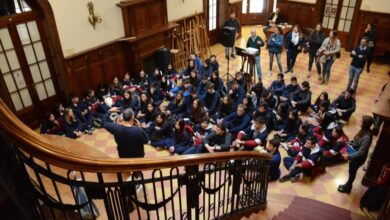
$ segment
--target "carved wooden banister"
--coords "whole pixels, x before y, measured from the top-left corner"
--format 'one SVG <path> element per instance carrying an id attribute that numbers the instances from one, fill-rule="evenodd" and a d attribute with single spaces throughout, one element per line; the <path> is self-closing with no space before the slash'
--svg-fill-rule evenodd
<path id="1" fill-rule="evenodd" d="M 153 169 L 157 167 L 171 167 L 184 166 L 207 163 L 211 161 L 216 162 L 237 159 L 246 159 L 250 158 L 271 160 L 271 155 L 267 154 L 263 154 L 256 152 L 243 151 L 237 152 L 228 152 L 208 154 L 199 154 L 180 156 L 172 156 L 153 158 L 145 158 L 125 159 L 109 158 L 105 159 L 88 157 L 70 152 L 65 149 L 61 151 L 61 147 L 56 143 L 43 137 L 31 129 L 18 119 L 6 105 L 2 99 L 0 99 L 0 127 L 4 133 L 24 151 L 35 157 L 54 165 L 67 169 L 74 169 L 82 171 L 97 172 L 139 171 Z"/>

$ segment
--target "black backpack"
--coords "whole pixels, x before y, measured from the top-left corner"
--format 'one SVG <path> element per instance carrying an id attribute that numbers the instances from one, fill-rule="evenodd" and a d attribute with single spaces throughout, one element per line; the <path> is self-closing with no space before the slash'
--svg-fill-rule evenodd
<path id="1" fill-rule="evenodd" d="M 366 209 L 369 212 L 376 212 L 380 211 L 382 204 L 384 204 L 386 197 L 386 188 L 380 185 L 376 186 L 370 187 L 364 194 L 360 202 L 360 208 L 364 213 Z"/>

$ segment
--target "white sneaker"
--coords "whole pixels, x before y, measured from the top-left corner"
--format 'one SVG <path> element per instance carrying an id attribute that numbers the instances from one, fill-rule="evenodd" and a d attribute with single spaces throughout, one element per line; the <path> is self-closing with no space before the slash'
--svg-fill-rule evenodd
<path id="1" fill-rule="evenodd" d="M 271 71 L 266 75 L 269 77 L 273 76 L 272 75 L 272 72 Z"/>

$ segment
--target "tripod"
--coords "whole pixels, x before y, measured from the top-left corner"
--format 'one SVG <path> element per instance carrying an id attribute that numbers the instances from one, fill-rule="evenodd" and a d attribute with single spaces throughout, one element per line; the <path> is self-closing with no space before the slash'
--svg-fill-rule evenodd
<path id="1" fill-rule="evenodd" d="M 227 78 L 227 82 L 231 81 L 230 80 L 229 78 L 230 76 L 233 80 L 234 76 L 229 73 L 230 63 L 230 58 L 231 60 L 230 55 L 230 47 L 227 52 L 228 52 L 227 55 L 228 56 L 227 63 L 227 70 L 226 74 L 223 75 L 222 78 L 226 77 Z"/>

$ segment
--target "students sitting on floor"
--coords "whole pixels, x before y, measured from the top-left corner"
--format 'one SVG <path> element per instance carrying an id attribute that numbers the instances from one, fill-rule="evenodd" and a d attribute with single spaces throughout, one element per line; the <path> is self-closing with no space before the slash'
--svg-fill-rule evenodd
<path id="1" fill-rule="evenodd" d="M 285 90 L 285 86 L 284 75 L 283 73 L 278 73 L 277 76 L 277 80 L 272 81 L 272 82 L 269 88 L 268 87 L 268 91 L 272 93 L 272 94 L 277 96 L 277 97 L 281 96 L 284 90 Z"/>
<path id="2" fill-rule="evenodd" d="M 210 58 L 210 66 L 212 70 L 211 71 L 211 72 L 218 71 L 219 69 L 219 64 L 216 58 L 216 55 L 211 55 Z"/>
<path id="3" fill-rule="evenodd" d="M 285 166 L 289 173 L 279 179 L 280 183 L 289 180 L 294 183 L 299 180 L 301 172 L 302 173 L 310 175 L 312 171 L 313 167 L 315 167 L 319 161 L 322 152 L 315 138 L 316 137 L 309 137 L 306 141 L 305 145 L 297 155 L 296 157 L 285 157 L 283 160 Z"/>
<path id="4" fill-rule="evenodd" d="M 149 87 L 153 82 L 156 86 L 160 86 L 159 85 L 161 81 L 162 74 L 158 67 L 155 67 L 153 73 L 154 74 L 151 74 L 149 78 L 150 83 Z"/>
<path id="5" fill-rule="evenodd" d="M 64 117 L 62 121 L 63 129 L 64 132 L 67 137 L 72 138 L 76 138 L 80 137 L 83 133 L 84 132 L 90 134 L 92 134 L 93 133 L 85 128 L 87 127 L 83 126 L 83 125 L 75 115 L 72 109 L 70 108 L 66 108 L 64 111 Z"/>
<path id="6" fill-rule="evenodd" d="M 235 147 L 239 150 L 252 150 L 257 146 L 265 146 L 268 135 L 268 132 L 266 127 L 264 118 L 259 117 L 255 119 L 251 126 L 250 126 L 246 129 L 238 132 L 236 140 L 233 143 L 234 147 Z"/>
<path id="7" fill-rule="evenodd" d="M 311 96 L 310 85 L 308 81 L 304 81 L 301 85 L 302 85 L 301 89 L 295 92 L 290 95 L 291 104 L 292 108 L 297 109 L 302 112 L 306 112 L 309 107 L 310 107 L 311 103 Z"/>
<path id="8" fill-rule="evenodd" d="M 211 63 L 210 59 L 206 59 L 203 63 L 203 64 L 199 70 L 199 77 L 202 78 L 205 76 L 208 78 L 211 76 L 212 71 L 212 67 L 210 65 L 210 61 Z"/>
<path id="9" fill-rule="evenodd" d="M 242 104 L 244 104 L 245 105 L 247 114 L 251 116 L 252 116 L 255 110 L 255 107 L 252 101 L 252 99 L 251 95 L 247 94 L 246 96 L 245 94 Z"/>
<path id="10" fill-rule="evenodd" d="M 226 97 L 223 97 L 218 109 L 218 112 L 217 117 L 213 118 L 216 122 L 217 120 L 218 119 L 224 118 L 226 117 L 234 111 L 233 108 L 233 104 L 231 98 L 228 96 L 224 96 Z"/>
<path id="11" fill-rule="evenodd" d="M 192 71 L 197 71 L 194 60 L 190 59 L 188 59 L 188 64 L 186 68 L 185 68 L 181 74 L 181 76 L 183 79 L 187 79 L 189 78 Z"/>
<path id="12" fill-rule="evenodd" d="M 135 112 L 137 112 L 140 108 L 140 104 L 139 97 L 134 96 L 134 98 L 131 94 L 130 91 L 126 90 L 123 94 L 123 98 L 119 100 L 115 106 L 116 106 L 120 107 L 120 111 L 123 112 L 125 109 L 130 108 Z"/>
<path id="13" fill-rule="evenodd" d="M 146 134 L 147 134 L 150 141 L 151 146 L 156 147 L 160 146 L 162 142 L 163 143 L 170 138 L 171 138 L 172 130 L 172 124 L 168 118 L 167 114 L 160 112 L 157 116 L 154 122 L 150 124 L 150 126 L 146 128 Z"/>
<path id="14" fill-rule="evenodd" d="M 252 95 L 252 99 L 255 106 L 258 107 L 259 107 L 260 103 L 261 103 L 261 99 L 263 95 L 263 94 L 267 92 L 267 89 L 266 89 L 261 81 L 259 81 L 254 85 L 252 87 L 250 93 Z"/>
<path id="15" fill-rule="evenodd" d="M 80 122 L 87 130 L 92 131 L 96 128 L 94 128 L 93 117 L 93 112 L 89 110 L 87 106 L 86 106 L 82 103 L 79 102 L 79 97 L 77 96 L 72 96 L 71 99 L 70 107 L 72 108 L 74 114 Z"/>
<path id="16" fill-rule="evenodd" d="M 337 116 L 340 120 L 347 121 L 348 121 L 352 114 L 356 109 L 356 102 L 354 96 L 353 98 L 354 90 L 350 88 L 348 88 L 344 93 L 344 94 L 339 96 L 337 99 L 332 102 L 331 107 L 337 110 Z"/>
<path id="17" fill-rule="evenodd" d="M 208 114 L 211 119 L 215 114 L 217 114 L 220 101 L 219 94 L 215 91 L 213 83 L 208 83 L 206 93 L 202 96 L 200 96 L 200 99 L 203 105 L 205 110 Z"/>
<path id="18" fill-rule="evenodd" d="M 214 71 L 214 73 L 213 71 L 210 79 L 210 82 L 214 84 L 214 87 L 220 97 L 223 97 L 224 95 L 224 84 L 223 80 L 219 77 L 219 73 L 218 71 Z"/>
<path id="19" fill-rule="evenodd" d="M 270 110 L 267 103 L 261 103 L 257 111 L 255 111 L 252 117 L 253 119 L 260 117 L 264 118 L 266 127 L 267 127 L 268 132 L 270 132 L 275 129 L 275 116 L 272 110 Z"/>
<path id="20" fill-rule="evenodd" d="M 273 110 L 274 109 L 276 109 L 277 105 L 277 98 L 275 98 L 275 97 L 271 92 L 265 91 L 267 92 L 264 92 L 261 98 L 261 103 L 267 103 L 268 107 Z"/>
<path id="21" fill-rule="evenodd" d="M 333 129 L 331 134 L 330 137 L 323 136 L 320 140 L 319 143 L 320 147 L 324 150 L 321 161 L 321 168 L 325 169 L 325 167 L 339 162 L 346 161 L 342 156 L 343 149 L 344 150 L 346 150 L 348 140 L 349 140 L 347 136 L 344 132 L 342 126 L 340 126 Z"/>
<path id="22" fill-rule="evenodd" d="M 305 123 L 300 124 L 297 136 L 284 146 L 284 147 L 287 151 L 288 155 L 294 157 L 299 153 L 306 142 L 307 138 L 311 137 L 310 136 L 309 129 L 309 124 Z"/>
<path id="23" fill-rule="evenodd" d="M 118 77 L 114 77 L 111 84 L 110 83 L 110 88 L 111 96 L 116 96 L 114 95 L 122 96 L 124 90 L 123 89 L 122 83 L 119 81 Z"/>
<path id="24" fill-rule="evenodd" d="M 168 115 L 181 115 L 185 113 L 186 109 L 185 103 L 184 102 L 183 91 L 179 91 L 176 96 L 175 99 L 168 104 L 167 111 Z"/>
<path id="25" fill-rule="evenodd" d="M 141 121 L 140 119 L 141 124 L 140 127 L 145 128 L 149 126 L 150 124 L 154 122 L 156 118 L 160 111 L 154 104 L 150 102 L 150 103 L 147 104 L 147 109 Z"/>
<path id="26" fill-rule="evenodd" d="M 324 101 L 328 103 L 328 106 L 330 106 L 330 100 L 327 92 L 322 92 L 317 98 L 315 102 L 311 105 L 311 109 L 316 113 L 319 111 L 319 107 L 321 102 Z"/>
<path id="27" fill-rule="evenodd" d="M 192 105 L 189 111 L 189 113 L 188 117 L 193 124 L 195 125 L 200 124 L 203 117 L 206 116 L 206 113 L 199 99 L 194 99 L 192 103 Z"/>
<path id="28" fill-rule="evenodd" d="M 173 68 L 172 64 L 168 64 L 167 69 L 163 72 L 163 76 L 166 76 L 167 80 L 171 82 L 172 84 L 176 84 L 177 82 L 178 77 L 179 79 L 179 75 L 176 69 L 174 68 Z"/>
<path id="29" fill-rule="evenodd" d="M 148 93 L 151 98 L 154 105 L 158 107 L 162 102 L 164 99 L 164 97 L 160 89 L 160 85 L 159 87 L 156 82 L 152 82 L 147 90 Z"/>
<path id="30" fill-rule="evenodd" d="M 231 83 L 231 89 L 229 91 L 229 95 L 232 100 L 234 109 L 237 108 L 238 105 L 241 104 L 243 99 L 245 95 L 245 90 L 240 86 L 236 80 L 233 80 Z"/>
<path id="31" fill-rule="evenodd" d="M 243 75 L 243 73 L 239 71 L 239 72 L 236 73 L 234 80 L 236 80 L 239 86 L 244 89 L 245 93 L 247 92 L 247 80 Z"/>
<path id="32" fill-rule="evenodd" d="M 278 180 L 281 174 L 280 166 L 281 160 L 281 156 L 279 150 L 280 143 L 279 140 L 274 138 L 269 141 L 266 147 L 267 152 L 271 154 L 272 154 L 272 158 L 270 162 L 269 177 L 269 181 L 274 181 Z"/>
<path id="33" fill-rule="evenodd" d="M 202 142 L 203 138 L 204 138 L 211 133 L 213 129 L 213 125 L 210 122 L 210 118 L 206 116 L 205 116 L 201 118 L 201 123 L 194 126 L 194 146 L 197 145 L 195 146 L 202 144 Z"/>
<path id="34" fill-rule="evenodd" d="M 62 124 L 61 120 L 56 119 L 53 113 L 50 114 L 45 118 L 41 124 L 40 129 L 40 133 L 42 134 L 46 134 L 61 135 L 64 133 L 62 128 Z"/>
<path id="35" fill-rule="evenodd" d="M 295 77 L 291 77 L 290 82 L 291 83 L 287 85 L 283 91 L 281 96 L 280 97 L 281 102 L 289 101 L 290 97 L 291 94 L 301 89 L 299 85 L 296 77 L 294 76 Z"/>
<path id="36" fill-rule="evenodd" d="M 289 142 L 293 140 L 299 133 L 299 129 L 302 123 L 302 121 L 299 117 L 298 115 L 298 111 L 293 109 L 288 114 L 288 116 L 285 122 L 283 127 L 280 128 L 282 128 L 278 133 L 277 131 L 277 136 L 279 136 L 283 142 Z"/>
<path id="37" fill-rule="evenodd" d="M 197 93 L 198 97 L 201 97 L 205 95 L 207 91 L 207 87 L 209 83 L 208 77 L 206 76 L 202 76 L 202 79 L 200 83 L 197 88 Z"/>
<path id="38" fill-rule="evenodd" d="M 150 82 L 150 78 L 149 77 L 144 71 L 145 70 L 141 70 L 139 74 L 139 78 L 134 80 L 133 84 L 138 85 L 138 87 L 142 90 L 146 90 L 149 86 Z"/>
<path id="39" fill-rule="evenodd" d="M 135 112 L 136 116 L 137 119 L 139 120 L 144 117 L 147 110 L 147 105 L 152 102 L 152 101 L 148 93 L 146 92 L 142 92 L 140 96 L 140 103 L 139 107 L 138 112 Z"/>
<path id="40" fill-rule="evenodd" d="M 168 147 L 170 152 L 172 153 L 179 154 L 179 155 L 186 151 L 191 147 L 193 146 L 193 142 L 192 135 L 185 126 L 185 123 L 183 119 L 179 119 L 179 120 L 175 122 L 174 127 L 172 142 L 166 147 Z"/>
<path id="41" fill-rule="evenodd" d="M 129 73 L 127 71 L 124 76 L 124 78 L 121 82 L 122 85 L 125 90 L 132 86 L 132 81 Z"/>
<path id="42" fill-rule="evenodd" d="M 201 81 L 198 76 L 198 72 L 196 71 L 191 71 L 190 76 L 188 79 L 189 79 L 190 83 L 195 89 L 198 88 L 199 85 Z"/>
<path id="43" fill-rule="evenodd" d="M 280 131 L 286 126 L 286 121 L 288 120 L 289 114 L 289 108 L 288 103 L 284 102 L 281 102 L 278 106 L 276 110 L 275 112 L 274 110 L 275 118 L 275 130 Z"/>
<path id="44" fill-rule="evenodd" d="M 237 108 L 237 111 L 230 114 L 221 120 L 226 126 L 230 134 L 232 134 L 233 137 L 236 137 L 237 133 L 242 130 L 243 130 L 249 125 L 250 121 L 250 117 L 246 112 L 245 106 L 243 104 L 239 104 Z"/>

